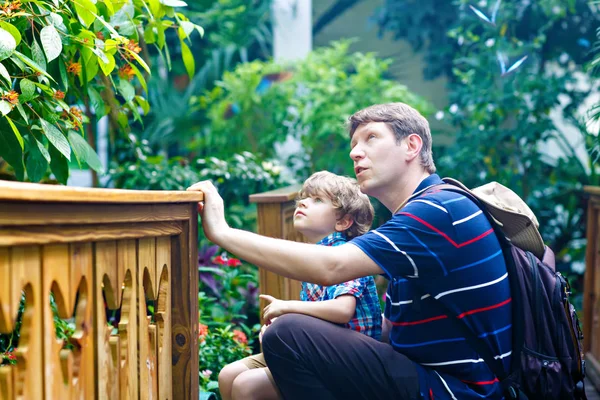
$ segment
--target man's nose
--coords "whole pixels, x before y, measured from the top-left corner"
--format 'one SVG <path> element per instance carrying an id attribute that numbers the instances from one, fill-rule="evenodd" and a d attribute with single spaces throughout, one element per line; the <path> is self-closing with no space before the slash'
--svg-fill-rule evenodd
<path id="1" fill-rule="evenodd" d="M 352 160 L 357 161 L 361 159 L 365 156 L 364 152 L 359 145 L 357 145 L 350 151 L 349 155 Z"/>

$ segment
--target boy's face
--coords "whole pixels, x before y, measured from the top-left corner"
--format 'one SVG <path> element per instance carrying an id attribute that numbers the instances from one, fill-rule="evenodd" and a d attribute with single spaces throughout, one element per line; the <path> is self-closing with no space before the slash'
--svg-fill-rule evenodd
<path id="1" fill-rule="evenodd" d="M 294 227 L 309 240 L 314 243 L 318 242 L 325 237 L 336 231 L 336 225 L 338 224 L 337 213 L 330 199 L 325 196 L 313 195 L 299 200 L 294 215 Z"/>

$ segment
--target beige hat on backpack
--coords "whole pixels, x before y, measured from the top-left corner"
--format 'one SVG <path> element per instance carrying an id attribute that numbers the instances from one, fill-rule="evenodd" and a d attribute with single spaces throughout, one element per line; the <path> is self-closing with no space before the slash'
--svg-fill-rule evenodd
<path id="1" fill-rule="evenodd" d="M 542 260 L 545 249 L 544 242 L 538 230 L 539 226 L 538 220 L 532 211 L 522 199 L 518 195 L 508 188 L 496 182 L 491 182 L 482 186 L 469 190 L 460 182 L 450 178 L 444 178 L 445 182 L 461 187 L 464 190 L 469 191 L 476 197 L 486 205 L 489 212 L 500 226 L 504 233 L 514 245 L 524 250 L 529 251 Z"/>

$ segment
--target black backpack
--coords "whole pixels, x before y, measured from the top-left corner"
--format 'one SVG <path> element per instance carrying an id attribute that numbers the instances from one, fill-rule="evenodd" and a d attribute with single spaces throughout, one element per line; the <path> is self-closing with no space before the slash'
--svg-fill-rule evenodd
<path id="1" fill-rule="evenodd" d="M 497 220 L 492 216 L 484 203 L 457 181 L 444 178 L 445 184 L 436 185 L 435 189 L 454 191 L 467 197 L 479 207 L 489 220 L 501 245 L 506 263 L 512 299 L 513 330 L 513 351 L 510 371 L 505 371 L 502 362 L 494 357 L 491 350 L 485 341 L 474 334 L 458 317 L 456 313 L 444 306 L 447 314 L 455 321 L 470 345 L 482 357 L 501 383 L 504 395 L 508 399 L 586 399 L 584 383 L 585 367 L 582 342 L 583 336 L 575 309 L 568 299 L 571 293 L 569 283 L 555 268 L 554 253 L 547 246 L 541 260 L 533 254 L 514 245 L 506 236 Z"/>

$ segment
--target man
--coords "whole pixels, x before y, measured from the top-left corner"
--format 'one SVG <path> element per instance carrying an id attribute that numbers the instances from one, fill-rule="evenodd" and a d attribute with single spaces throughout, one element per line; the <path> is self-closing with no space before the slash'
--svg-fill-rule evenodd
<path id="1" fill-rule="evenodd" d="M 373 106 L 358 112 L 349 118 L 351 145 L 350 155 L 361 191 L 376 198 L 393 213 L 392 219 L 377 229 L 340 246 L 330 248 L 269 238 L 230 228 L 225 222 L 222 201 L 213 185 L 208 182 L 197 183 L 190 190 L 202 190 L 205 195 L 202 222 L 206 237 L 240 257 L 263 268 L 291 278 L 326 285 L 330 285 L 367 275 L 382 274 L 391 280 L 387 291 L 383 338 L 390 343 L 383 343 L 312 317 L 291 314 L 278 318 L 262 338 L 265 358 L 284 399 L 314 398 L 325 399 L 347 398 L 382 399 L 458 399 L 503 398 L 499 382 L 481 358 L 467 343 L 458 324 L 463 323 L 490 346 L 490 351 L 509 369 L 511 349 L 511 301 L 506 269 L 500 246 L 488 221 L 475 204 L 460 194 L 435 189 L 442 182 L 435 172 L 431 148 L 431 137 L 428 122 L 415 110 L 402 102 Z M 456 312 L 460 322 L 446 316 L 446 307 Z M 415 192 L 420 194 L 403 205 Z"/>

